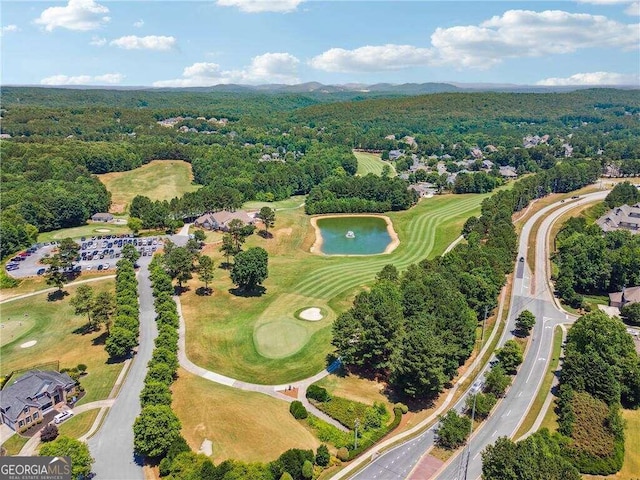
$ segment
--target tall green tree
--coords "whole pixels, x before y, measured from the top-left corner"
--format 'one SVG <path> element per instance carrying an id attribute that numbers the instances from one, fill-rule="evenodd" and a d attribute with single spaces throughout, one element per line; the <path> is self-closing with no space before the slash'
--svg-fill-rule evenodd
<path id="1" fill-rule="evenodd" d="M 182 287 L 182 283 L 192 278 L 194 255 L 185 247 L 174 247 L 164 255 L 164 264 L 171 278 L 177 279 L 180 287 Z"/>
<path id="2" fill-rule="evenodd" d="M 260 219 L 264 226 L 265 236 L 269 236 L 268 230 L 275 225 L 275 214 L 276 216 L 275 210 L 266 206 L 261 208 L 256 217 Z"/>
<path id="3" fill-rule="evenodd" d="M 132 331 L 126 328 L 120 327 L 117 325 L 110 329 L 108 338 L 105 343 L 105 349 L 111 358 L 118 359 L 128 357 L 131 353 L 132 350 L 137 344 L 136 334 Z"/>
<path id="4" fill-rule="evenodd" d="M 440 418 L 440 423 L 436 433 L 438 437 L 437 441 L 438 445 L 446 449 L 455 449 L 464 444 L 470 433 L 471 427 L 471 419 L 465 415 L 460 415 L 452 408 L 448 413 Z"/>
<path id="5" fill-rule="evenodd" d="M 205 291 L 210 294 L 212 290 L 209 288 L 209 284 L 214 278 L 214 263 L 210 256 L 205 255 L 201 255 L 198 260 L 198 271 L 200 280 L 205 283 Z"/>
<path id="6" fill-rule="evenodd" d="M 87 444 L 65 436 L 61 436 L 50 442 L 43 444 L 39 452 L 39 456 L 63 457 L 67 456 L 71 458 L 71 475 L 73 480 L 82 480 L 88 477 L 91 472 L 91 466 L 94 460 L 91 456 Z"/>
<path id="7" fill-rule="evenodd" d="M 98 328 L 101 324 L 105 325 L 107 332 L 109 332 L 111 324 L 111 320 L 116 308 L 115 298 L 113 294 L 109 292 L 100 292 L 95 297 L 91 309 L 92 319 L 94 328 Z"/>
<path id="8" fill-rule="evenodd" d="M 228 267 L 230 266 L 230 257 L 235 256 L 240 251 L 236 249 L 232 236 L 228 233 L 225 233 L 222 238 L 222 242 L 219 251 L 225 255 L 226 261 L 225 265 Z"/>
<path id="9" fill-rule="evenodd" d="M 76 290 L 76 294 L 71 298 L 70 302 L 74 309 L 74 313 L 77 315 L 87 315 L 88 323 L 90 325 L 92 324 L 92 320 L 91 316 L 94 302 L 94 292 L 90 285 L 82 284 Z"/>
<path id="10" fill-rule="evenodd" d="M 162 457 L 169 449 L 171 445 L 180 435 L 181 423 L 169 406 L 163 405 L 147 405 L 142 410 L 140 414 L 136 419 L 134 423 L 134 445 L 136 452 L 147 457 L 154 458 Z"/>
<path id="11" fill-rule="evenodd" d="M 238 253 L 235 257 L 234 264 L 231 271 L 231 279 L 233 283 L 243 290 L 252 291 L 268 277 L 268 253 L 262 247 L 252 247 L 246 251 Z"/>
<path id="12" fill-rule="evenodd" d="M 129 260 L 132 264 L 136 264 L 134 263 L 140 258 L 140 254 L 132 244 L 127 244 L 123 246 L 122 251 L 122 258 Z"/>
<path id="13" fill-rule="evenodd" d="M 523 354 L 522 349 L 518 343 L 514 340 L 508 340 L 503 347 L 496 352 L 496 356 L 507 373 L 515 374 L 518 366 L 523 362 Z"/>
<path id="14" fill-rule="evenodd" d="M 143 227 L 143 223 L 141 219 L 136 217 L 130 217 L 127 222 L 127 227 L 131 230 L 136 236 L 142 228 Z"/>
<path id="15" fill-rule="evenodd" d="M 525 336 L 527 336 L 530 334 L 531 330 L 535 324 L 536 320 L 535 316 L 528 310 L 523 310 L 516 319 L 516 329 L 520 332 Z"/>

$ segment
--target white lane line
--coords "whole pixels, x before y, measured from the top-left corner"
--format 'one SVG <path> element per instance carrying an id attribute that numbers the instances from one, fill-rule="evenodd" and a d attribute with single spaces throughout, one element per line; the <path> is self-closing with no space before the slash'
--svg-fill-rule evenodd
<path id="1" fill-rule="evenodd" d="M 495 436 L 497 434 L 497 430 L 493 432 L 492 436 Z"/>
<path id="2" fill-rule="evenodd" d="M 506 414 L 505 416 L 507 416 L 507 418 L 510 414 L 512 410 L 509 410 Z"/>
<path id="3" fill-rule="evenodd" d="M 479 452 L 473 457 L 473 461 L 474 459 L 475 461 L 480 454 L 480 452 Z"/>
<path id="4" fill-rule="evenodd" d="M 520 391 L 517 396 L 518 397 L 520 397 L 522 395 L 522 391 Z"/>

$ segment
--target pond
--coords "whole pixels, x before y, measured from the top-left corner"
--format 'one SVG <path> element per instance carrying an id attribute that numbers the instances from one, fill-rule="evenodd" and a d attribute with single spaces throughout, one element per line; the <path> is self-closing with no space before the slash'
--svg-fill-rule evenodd
<path id="1" fill-rule="evenodd" d="M 314 249 L 326 255 L 369 255 L 383 253 L 392 249 L 396 243 L 389 231 L 393 232 L 390 221 L 386 217 L 366 216 L 342 216 L 338 217 L 316 218 L 316 245 Z"/>

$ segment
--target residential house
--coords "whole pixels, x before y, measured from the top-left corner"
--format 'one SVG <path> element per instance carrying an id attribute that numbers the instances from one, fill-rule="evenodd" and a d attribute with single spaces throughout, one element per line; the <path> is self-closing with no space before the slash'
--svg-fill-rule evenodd
<path id="1" fill-rule="evenodd" d="M 623 288 L 624 289 L 620 292 L 609 293 L 609 306 L 614 307 L 621 308 L 626 305 L 640 302 L 640 285 L 635 287 Z"/>
<path id="2" fill-rule="evenodd" d="M 230 222 L 235 219 L 241 220 L 244 224 L 249 225 L 249 224 L 253 225 L 255 223 L 255 219 L 246 212 L 241 210 L 233 212 L 225 211 L 220 211 L 213 213 L 209 212 L 201 216 L 194 221 L 194 225 L 211 230 L 215 230 L 228 231 Z"/>
<path id="3" fill-rule="evenodd" d="M 97 213 L 95 214 L 91 217 L 92 221 L 99 222 L 108 222 L 112 221 L 114 217 L 113 215 L 109 213 L 104 212 L 102 213 Z"/>
<path id="4" fill-rule="evenodd" d="M 625 205 L 615 208 L 608 212 L 597 220 L 596 223 L 606 232 L 621 229 L 629 230 L 631 233 L 635 234 L 640 233 L 640 203 L 631 206 Z"/>
<path id="5" fill-rule="evenodd" d="M 493 168 L 494 164 L 492 161 L 488 160 L 483 160 L 482 164 L 483 168 L 484 168 L 489 170 Z"/>
<path id="6" fill-rule="evenodd" d="M 413 190 L 417 192 L 421 198 L 428 198 L 436 194 L 438 190 L 436 185 L 426 182 L 420 182 L 415 184 L 410 185 L 408 188 Z"/>
<path id="7" fill-rule="evenodd" d="M 390 150 L 389 153 L 389 159 L 392 160 L 396 160 L 401 157 L 404 156 L 404 152 L 400 150 Z"/>
<path id="8" fill-rule="evenodd" d="M 518 176 L 514 167 L 510 166 L 500 166 L 499 168 L 499 172 L 501 176 L 508 179 L 511 178 L 515 178 Z"/>
<path id="9" fill-rule="evenodd" d="M 52 411 L 57 404 L 68 403 L 76 391 L 76 382 L 66 373 L 61 373 L 53 371 L 30 370 L 0 392 L 0 412 L 3 422 L 15 431 L 19 431 L 39 422 L 48 412 Z"/>

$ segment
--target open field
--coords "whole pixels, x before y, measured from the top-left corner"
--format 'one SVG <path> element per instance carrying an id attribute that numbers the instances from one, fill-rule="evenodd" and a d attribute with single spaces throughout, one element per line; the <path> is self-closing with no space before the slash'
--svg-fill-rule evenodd
<path id="1" fill-rule="evenodd" d="M 177 160 L 156 160 L 131 171 L 123 172 L 116 172 L 98 175 L 98 177 L 112 195 L 112 203 L 110 211 L 114 213 L 120 213 L 126 211 L 132 199 L 137 195 L 144 195 L 153 200 L 169 200 L 175 197 L 180 197 L 185 193 L 197 190 L 200 186 L 193 184 L 191 166 L 188 162 Z"/>
<path id="2" fill-rule="evenodd" d="M 391 263 L 402 270 L 426 257 L 438 256 L 458 234 L 463 223 L 469 216 L 478 213 L 480 203 L 488 195 L 443 195 L 424 200 L 409 211 L 388 213 L 401 240 L 398 247 L 392 254 L 363 257 L 341 257 L 319 256 L 308 253 L 315 237 L 308 218 L 300 208 L 278 211 L 272 239 L 266 240 L 255 235 L 248 239 L 246 246 L 261 246 L 269 252 L 269 278 L 265 283 L 266 293 L 258 298 L 235 296 L 228 291 L 233 287 L 226 271 L 220 269 L 213 283 L 214 295 L 210 297 L 197 296 L 194 292 L 202 284 L 196 278 L 189 283 L 191 290 L 181 297 L 187 328 L 187 349 L 190 359 L 200 366 L 247 381 L 259 383 L 286 383 L 315 374 L 326 365 L 326 357 L 330 350 L 332 312 L 339 313 L 347 308 L 355 292 L 371 282 L 384 265 Z M 319 322 L 306 322 L 295 318 L 294 313 L 301 308 L 314 306 L 327 310 L 331 314 Z M 215 246 L 206 250 L 219 265 L 223 259 Z M 289 335 L 281 340 L 277 337 L 286 331 Z"/>
<path id="3" fill-rule="evenodd" d="M 73 438 L 78 438 L 85 434 L 92 426 L 100 410 L 101 409 L 94 409 L 75 415 L 58 426 L 59 434 Z"/>
<path id="4" fill-rule="evenodd" d="M 0 289 L 0 301 L 4 301 L 18 296 L 52 288 L 51 286 L 46 284 L 46 279 L 42 276 L 38 276 L 34 277 L 29 277 L 21 279 L 16 279 L 17 283 L 15 287 Z M 81 275 L 73 282 L 77 282 L 113 275 L 113 271 L 92 271 L 90 272 L 82 272 Z"/>
<path id="5" fill-rule="evenodd" d="M 107 398 L 122 367 L 122 363 L 107 364 L 108 356 L 104 349 L 102 331 L 94 332 L 84 335 L 72 332 L 86 323 L 86 318 L 74 315 L 70 300 L 77 287 L 67 287 L 69 294 L 62 301 L 48 302 L 46 293 L 18 300 L 2 305 L 2 322 L 10 336 L 0 349 L 2 375 L 6 375 L 12 371 L 49 362 L 60 361 L 60 368 L 73 367 L 81 363 L 88 365 L 87 374 L 81 378 L 81 383 L 87 393 L 78 403 L 84 403 Z M 91 284 L 96 291 L 113 289 L 113 279 Z M 28 348 L 20 348 L 23 343 L 34 340 L 38 343 Z"/>
<path id="6" fill-rule="evenodd" d="M 91 222 L 86 225 L 41 233 L 38 237 L 38 242 L 49 242 L 55 240 L 60 240 L 66 238 L 78 239 L 82 237 L 89 237 L 99 235 L 109 235 L 131 233 L 131 231 L 126 224 L 120 224 L 97 222 Z"/>
<path id="7" fill-rule="evenodd" d="M 178 415 L 182 423 L 182 433 L 193 450 L 197 451 L 205 438 L 213 442 L 213 459 L 216 464 L 230 458 L 246 461 L 272 461 L 289 448 L 316 449 L 320 442 L 289 414 L 289 404 L 262 394 L 243 391 L 220 385 L 193 375 L 180 368 L 178 380 L 172 385 L 173 399 L 172 408 Z"/>
<path id="8" fill-rule="evenodd" d="M 391 176 L 396 176 L 397 174 L 394 166 L 390 162 L 382 160 L 379 154 L 376 154 L 364 152 L 359 152 L 353 151 L 354 154 L 358 162 L 357 175 L 363 176 L 372 173 L 375 175 L 380 176 L 385 165 L 391 169 Z"/>
<path id="9" fill-rule="evenodd" d="M 393 412 L 393 405 L 389 400 L 382 392 L 385 387 L 382 383 L 371 380 L 367 380 L 350 374 L 343 376 L 332 374 L 315 383 L 317 385 L 326 388 L 330 394 L 351 400 L 371 405 L 375 402 L 379 402 L 384 403 L 387 407 L 388 411 Z"/>

